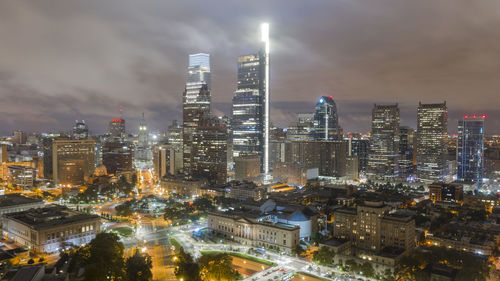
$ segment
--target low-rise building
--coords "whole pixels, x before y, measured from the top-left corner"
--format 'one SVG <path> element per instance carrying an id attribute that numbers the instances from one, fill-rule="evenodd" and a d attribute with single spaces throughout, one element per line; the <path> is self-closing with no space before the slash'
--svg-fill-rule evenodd
<path id="1" fill-rule="evenodd" d="M 200 188 L 207 185 L 208 181 L 205 179 L 188 179 L 182 176 L 168 176 L 161 179 L 161 186 L 166 189 L 170 193 L 175 193 L 188 196 L 199 196 L 201 193 Z"/>
<path id="2" fill-rule="evenodd" d="M 282 223 L 277 223 L 260 218 L 260 216 L 253 216 L 249 213 L 231 212 L 212 212 L 208 214 L 208 226 L 211 232 L 236 241 L 243 244 L 255 247 L 263 247 L 278 250 L 281 252 L 291 253 L 299 245 L 300 237 L 300 227 L 293 225 Z"/>
<path id="3" fill-rule="evenodd" d="M 8 194 L 0 196 L 0 216 L 6 214 L 10 213 L 23 211 L 34 208 L 40 208 L 44 206 L 44 201 L 41 199 L 34 199 L 17 194 Z"/>
<path id="4" fill-rule="evenodd" d="M 267 186 L 258 186 L 252 182 L 233 182 L 225 186 L 225 197 L 230 198 L 241 200 L 245 200 L 250 199 L 257 201 L 264 200 L 262 199 L 267 199 Z"/>
<path id="5" fill-rule="evenodd" d="M 58 251 L 72 245 L 79 246 L 89 243 L 96 235 L 100 230 L 100 218 L 96 215 L 91 215 L 81 212 L 69 209 L 67 207 L 58 205 L 53 205 L 47 207 L 22 211 L 3 215 L 3 228 L 4 234 L 17 243 L 23 246 L 27 247 L 36 252 L 40 252 L 49 253 Z"/>

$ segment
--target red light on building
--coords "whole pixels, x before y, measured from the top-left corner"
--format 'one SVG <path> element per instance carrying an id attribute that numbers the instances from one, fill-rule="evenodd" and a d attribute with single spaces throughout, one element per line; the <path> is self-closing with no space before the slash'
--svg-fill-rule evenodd
<path id="1" fill-rule="evenodd" d="M 483 120 L 484 119 L 487 117 L 484 113 L 482 116 Z"/>
<path id="2" fill-rule="evenodd" d="M 465 114 L 464 118 L 468 118 L 470 116 L 466 115 Z"/>
<path id="3" fill-rule="evenodd" d="M 331 99 L 334 97 L 330 96 L 328 97 Z"/>
<path id="4" fill-rule="evenodd" d="M 122 123 L 123 121 L 123 119 L 112 119 L 112 122 L 118 122 Z"/>
<path id="5" fill-rule="evenodd" d="M 476 118 L 478 116 L 474 114 L 473 117 L 474 118 Z"/>

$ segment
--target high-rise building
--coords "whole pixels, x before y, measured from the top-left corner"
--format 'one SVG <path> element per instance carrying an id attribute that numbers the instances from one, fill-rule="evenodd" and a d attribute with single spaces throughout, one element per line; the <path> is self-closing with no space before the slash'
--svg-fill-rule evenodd
<path id="1" fill-rule="evenodd" d="M 134 153 L 133 146 L 130 142 L 115 141 L 110 142 L 106 142 L 102 147 L 102 163 L 106 168 L 108 174 L 112 174 L 116 175 L 118 173 L 133 170 L 133 165 Z"/>
<path id="2" fill-rule="evenodd" d="M 414 155 L 416 134 L 415 130 L 406 126 L 400 126 L 399 145 L 399 149 L 398 170 L 400 178 L 407 181 L 411 181 L 414 177 Z"/>
<path id="3" fill-rule="evenodd" d="M 457 155 L 457 181 L 472 182 L 477 184 L 478 188 L 482 186 L 484 167 L 484 122 L 487 115 L 465 115 L 463 119 L 458 121 L 458 132 Z"/>
<path id="4" fill-rule="evenodd" d="M 193 134 L 192 149 L 193 153 L 191 165 L 191 172 L 193 177 L 198 178 L 205 178 L 212 184 L 224 184 L 227 180 L 227 142 L 228 136 L 227 125 L 223 123 L 220 118 L 212 116 L 203 116 L 199 123 L 199 125 Z"/>
<path id="5" fill-rule="evenodd" d="M 314 113 L 302 113 L 298 115 L 298 122 L 291 123 L 286 132 L 286 138 L 291 141 L 296 140 L 313 140 L 314 120 Z"/>
<path id="6" fill-rule="evenodd" d="M 232 103 L 232 116 L 231 121 L 233 152 L 233 156 L 234 158 L 246 155 L 256 155 L 262 158 L 263 146 L 263 110 L 262 97 L 260 91 L 257 89 L 239 89 L 234 92 Z"/>
<path id="7" fill-rule="evenodd" d="M 319 176 L 337 177 L 341 177 L 345 176 L 346 170 L 346 141 L 293 141 L 291 142 L 285 143 L 285 162 L 289 164 L 296 163 L 302 164 L 305 169 L 312 169 L 317 168 Z"/>
<path id="8" fill-rule="evenodd" d="M 266 22 L 261 25 L 261 40 L 262 46 L 258 53 L 242 56 L 238 58 L 237 89 L 234 93 L 233 98 L 232 116 L 231 127 L 233 131 L 233 156 L 237 157 L 241 155 L 256 155 L 260 156 L 262 161 L 261 168 L 264 173 L 268 175 L 269 169 L 269 127 L 270 129 L 269 117 L 269 26 Z"/>
<path id="9" fill-rule="evenodd" d="M 193 177 L 193 158 L 194 154 L 193 145 L 193 141 L 194 135 L 199 126 L 202 117 L 210 115 L 210 104 L 211 100 L 209 84 L 210 84 L 210 62 L 208 54 L 197 54 L 193 55 L 190 55 L 187 81 L 183 95 L 183 153 L 183 173 L 188 177 Z"/>
<path id="10" fill-rule="evenodd" d="M 76 122 L 73 128 L 73 130 L 72 135 L 74 139 L 87 139 L 89 135 L 89 130 L 87 125 L 86 125 L 84 120 L 80 121 L 76 120 Z"/>
<path id="11" fill-rule="evenodd" d="M 150 161 L 152 158 L 152 151 L 149 142 L 149 133 L 146 121 L 143 113 L 140 121 L 137 146 L 134 153 L 135 159 L 142 161 Z"/>
<path id="12" fill-rule="evenodd" d="M 17 144 L 25 144 L 27 140 L 27 136 L 25 132 L 20 130 L 16 130 L 18 131 L 14 131 L 13 136 L 13 142 Z"/>
<path id="13" fill-rule="evenodd" d="M 346 140 L 347 144 L 347 156 L 351 157 L 356 156 L 358 160 L 358 169 L 360 173 L 365 174 L 367 170 L 368 163 L 368 159 L 370 144 L 368 139 L 360 136 L 354 136 L 350 135 Z"/>
<path id="14" fill-rule="evenodd" d="M 95 167 L 95 150 L 96 142 L 91 139 L 85 139 L 81 140 L 52 140 L 52 166 L 53 178 L 55 185 L 61 184 L 64 185 L 79 185 L 84 184 L 85 180 L 92 175 Z"/>
<path id="15" fill-rule="evenodd" d="M 5 145 L 0 144 L 0 164 L 8 161 L 7 146 Z"/>
<path id="16" fill-rule="evenodd" d="M 400 114 L 398 104 L 393 105 L 375 105 L 372 111 L 372 128 L 370 142 L 370 149 L 368 163 L 368 169 L 367 173 L 368 177 L 373 178 L 390 179 L 398 176 L 397 163 L 399 151 L 399 136 Z"/>
<path id="17" fill-rule="evenodd" d="M 168 128 L 167 135 L 167 139 L 169 146 L 170 144 L 171 161 L 173 161 L 172 165 L 173 172 L 172 170 L 172 175 L 177 174 L 182 171 L 183 165 L 183 134 L 182 125 L 178 124 L 177 120 L 174 120 Z"/>
<path id="18" fill-rule="evenodd" d="M 337 110 L 336 105 L 331 96 L 322 96 L 318 101 L 315 108 L 314 115 L 314 138 L 317 140 L 322 140 L 326 141 L 331 140 L 342 140 L 342 133 L 339 127 L 338 120 Z"/>
<path id="19" fill-rule="evenodd" d="M 436 104 L 425 104 L 419 103 L 417 114 L 417 177 L 422 181 L 428 183 L 443 180 L 445 173 L 445 164 L 444 157 L 446 150 L 447 124 L 447 111 L 446 102 L 442 103 Z"/>
<path id="20" fill-rule="evenodd" d="M 112 120 L 109 124 L 109 126 L 108 131 L 111 137 L 116 138 L 122 138 L 124 137 L 126 132 L 125 127 L 125 120 L 122 118 L 115 118 L 117 119 L 112 119 Z"/>

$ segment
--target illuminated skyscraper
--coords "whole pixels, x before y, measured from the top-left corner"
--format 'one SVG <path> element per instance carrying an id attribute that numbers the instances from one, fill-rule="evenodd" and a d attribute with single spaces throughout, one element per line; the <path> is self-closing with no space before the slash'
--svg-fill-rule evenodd
<path id="1" fill-rule="evenodd" d="M 425 104 L 419 103 L 417 115 L 417 177 L 422 181 L 428 183 L 443 180 L 445 173 L 445 164 L 444 157 L 446 150 L 447 124 L 447 111 L 446 102 L 442 103 L 436 104 Z"/>
<path id="2" fill-rule="evenodd" d="M 399 150 L 399 136 L 400 114 L 398 104 L 393 105 L 375 105 L 372 114 L 372 129 L 370 141 L 370 147 L 367 176 L 371 178 L 379 178 L 390 179 L 398 176 L 397 165 Z"/>
<path id="3" fill-rule="evenodd" d="M 336 105 L 331 96 L 322 96 L 318 101 L 315 108 L 314 115 L 314 138 L 317 140 L 342 140 L 342 134 L 338 124 L 338 118 Z"/>
<path id="4" fill-rule="evenodd" d="M 185 175 L 189 177 L 192 176 L 193 146 L 193 135 L 198 127 L 202 116 L 210 114 L 210 104 L 211 100 L 210 93 L 210 62 L 208 54 L 197 54 L 189 56 L 189 61 L 187 81 L 183 95 L 183 171 Z"/>
<path id="5" fill-rule="evenodd" d="M 400 126 L 399 149 L 399 154 L 398 167 L 399 177 L 404 180 L 411 181 L 414 177 L 414 166 L 413 162 L 414 156 L 414 150 L 416 134 L 415 130 L 406 126 Z"/>
<path id="6" fill-rule="evenodd" d="M 233 95 L 231 127 L 233 131 L 233 156 L 236 157 L 244 155 L 258 155 L 262 160 L 262 171 L 267 175 L 269 171 L 269 68 L 269 25 L 265 23 L 261 25 L 261 37 L 262 47 L 257 54 L 246 55 L 238 58 L 238 74 L 237 89 Z"/>
<path id="7" fill-rule="evenodd" d="M 458 121 L 458 133 L 457 156 L 457 180 L 460 181 L 477 183 L 478 188 L 482 185 L 484 156 L 484 121 L 486 117 L 485 115 L 478 116 L 476 115 L 465 115 L 463 119 Z"/>
<path id="8" fill-rule="evenodd" d="M 116 119 L 112 119 L 112 120 L 109 124 L 109 133 L 111 137 L 116 138 L 123 138 L 125 135 L 125 120 L 122 118 L 118 118 Z"/>

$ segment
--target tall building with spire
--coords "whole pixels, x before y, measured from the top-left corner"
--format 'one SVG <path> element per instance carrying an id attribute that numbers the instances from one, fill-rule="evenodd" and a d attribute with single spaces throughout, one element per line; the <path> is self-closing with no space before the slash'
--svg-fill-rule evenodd
<path id="1" fill-rule="evenodd" d="M 198 127 L 202 116 L 209 115 L 211 98 L 210 93 L 210 59 L 209 54 L 203 54 L 194 54 L 189 56 L 189 61 L 187 77 L 187 81 L 183 95 L 183 124 L 182 128 L 183 132 L 183 173 L 188 177 L 192 177 L 193 159 L 193 142 L 194 134 Z"/>
<path id="2" fill-rule="evenodd" d="M 261 159 L 261 171 L 268 175 L 269 170 L 269 64 L 269 26 L 266 22 L 261 25 L 261 49 L 256 53 L 239 57 L 237 64 L 237 90 L 233 93 L 231 124 L 232 133 L 233 157 L 249 155 L 258 155 Z"/>
<path id="3" fill-rule="evenodd" d="M 333 100 L 332 96 L 322 96 L 318 101 L 315 108 L 314 115 L 314 139 L 319 140 L 323 140 L 327 141 L 332 140 L 342 140 L 342 131 L 339 126 L 338 121 L 338 117 L 336 104 Z"/>
<path id="4" fill-rule="evenodd" d="M 397 164 L 399 151 L 399 142 L 400 114 L 398 104 L 393 105 L 375 105 L 372 111 L 372 128 L 370 142 L 370 148 L 368 160 L 368 167 L 367 176 L 371 178 L 380 179 L 391 179 L 398 176 Z"/>
<path id="5" fill-rule="evenodd" d="M 427 104 L 419 103 L 417 114 L 417 177 L 423 182 L 430 183 L 443 180 L 445 175 L 445 159 L 447 131 L 447 111 L 446 102 L 442 103 L 434 104 Z"/>
<path id="6" fill-rule="evenodd" d="M 152 150 L 149 143 L 149 133 L 144 113 L 142 113 L 142 116 L 139 125 L 138 140 L 135 155 L 135 159 L 142 161 L 148 161 L 152 160 Z"/>

